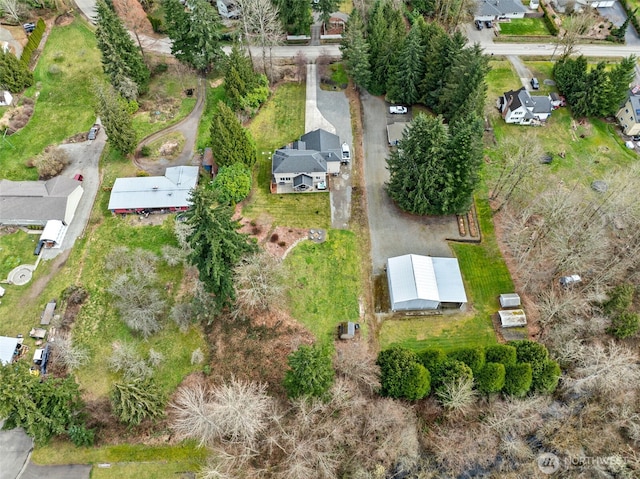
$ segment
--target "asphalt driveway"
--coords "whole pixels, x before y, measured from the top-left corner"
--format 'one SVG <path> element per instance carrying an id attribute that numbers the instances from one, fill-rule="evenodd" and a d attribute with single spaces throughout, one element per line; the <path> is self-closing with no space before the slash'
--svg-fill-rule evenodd
<path id="1" fill-rule="evenodd" d="M 20 428 L 6 431 L 0 430 L 0 479 L 16 479 L 24 468 L 27 461 L 33 448 L 33 440 Z M 2 426 L 5 421 L 0 421 L 0 429 Z"/>
<path id="2" fill-rule="evenodd" d="M 446 239 L 459 237 L 455 216 L 431 217 L 411 215 L 401 211 L 390 199 L 385 190 L 385 184 L 390 176 L 386 166 L 386 159 L 390 149 L 387 144 L 386 125 L 394 121 L 410 121 L 409 115 L 405 115 L 401 118 L 394 118 L 388 114 L 388 104 L 381 99 L 365 92 L 361 96 L 364 120 L 364 136 L 363 140 L 365 157 L 364 172 L 366 187 L 369 226 L 371 239 L 371 256 L 374 275 L 383 271 L 387 258 L 411 253 L 435 256 L 449 257 L 453 256 Z"/>

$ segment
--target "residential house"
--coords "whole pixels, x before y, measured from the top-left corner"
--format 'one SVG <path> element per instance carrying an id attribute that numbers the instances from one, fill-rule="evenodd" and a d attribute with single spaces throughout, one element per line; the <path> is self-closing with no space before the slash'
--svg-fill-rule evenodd
<path id="1" fill-rule="evenodd" d="M 0 224 L 4 225 L 43 226 L 50 220 L 58 220 L 70 225 L 83 193 L 82 183 L 75 179 L 59 176 L 46 181 L 20 181 L 0 180 Z"/>
<path id="2" fill-rule="evenodd" d="M 272 191 L 280 193 L 310 191 L 315 189 L 326 190 L 327 174 L 339 175 L 342 158 L 342 147 L 338 136 L 323 129 L 318 129 L 305 134 L 298 140 L 277 150 L 272 157 Z"/>
<path id="3" fill-rule="evenodd" d="M 329 19 L 326 25 L 323 25 L 323 34 L 325 35 L 340 34 L 344 33 L 349 17 L 349 15 L 343 12 L 335 12 L 331 14 Z"/>
<path id="4" fill-rule="evenodd" d="M 183 211 L 189 209 L 191 192 L 198 184 L 199 168 L 195 166 L 166 167 L 165 176 L 117 178 L 111 192 L 108 209 L 117 214 L 149 212 L 164 212 Z"/>
<path id="5" fill-rule="evenodd" d="M 527 10 L 523 5 L 520 0 L 478 0 L 476 9 L 474 15 L 474 20 L 485 21 L 491 20 L 492 21 L 523 18 Z"/>
<path id="6" fill-rule="evenodd" d="M 553 4 L 556 11 L 563 13 L 570 7 L 573 11 L 577 12 L 581 12 L 586 8 L 609 8 L 614 6 L 616 0 L 553 0 Z"/>
<path id="7" fill-rule="evenodd" d="M 463 308 L 467 300 L 461 273 L 457 258 L 430 257 L 412 254 L 388 258 L 386 268 L 392 311 L 406 311 L 435 310 L 443 308 Z"/>
<path id="8" fill-rule="evenodd" d="M 10 92 L 5 90 L 6 91 L 0 91 L 0 106 L 8 106 L 12 104 L 13 97 L 12 96 Z"/>
<path id="9" fill-rule="evenodd" d="M 616 117 L 622 128 L 624 134 L 626 135 L 633 136 L 640 135 L 640 85 L 637 85 L 629 91 L 627 98 L 624 104 L 617 113 Z"/>
<path id="10" fill-rule="evenodd" d="M 551 114 L 553 107 L 549 96 L 531 96 L 529 92 L 523 87 L 521 89 L 505 92 L 503 96 L 498 99 L 497 106 L 500 111 L 505 122 L 514 124 L 527 125 L 538 124 L 547 120 Z"/>

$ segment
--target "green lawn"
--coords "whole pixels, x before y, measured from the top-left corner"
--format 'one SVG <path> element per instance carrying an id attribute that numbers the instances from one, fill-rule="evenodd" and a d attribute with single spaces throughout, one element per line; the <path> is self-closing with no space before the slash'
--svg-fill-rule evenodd
<path id="1" fill-rule="evenodd" d="M 308 328 L 322 344 L 329 344 L 335 339 L 338 324 L 343 321 L 359 321 L 360 267 L 361 260 L 357 248 L 357 240 L 353 232 L 338 230 L 329 230 L 327 240 L 320 244 L 304 241 L 297 246 L 287 257 L 284 263 L 288 276 L 290 310 L 293 316 Z"/>
<path id="2" fill-rule="evenodd" d="M 206 449 L 198 448 L 195 443 L 187 441 L 175 446 L 149 446 L 141 444 L 125 444 L 88 448 L 84 447 L 78 448 L 66 441 L 53 440 L 49 445 L 36 448 L 31 456 L 34 463 L 41 465 L 50 465 L 74 463 L 82 464 L 142 462 L 159 462 L 163 461 L 169 464 L 176 463 L 192 467 L 204 460 L 207 453 Z M 106 476 L 102 475 L 97 477 L 129 477 L 117 475 Z M 95 467 L 92 476 L 97 472 Z M 156 477 L 169 477 L 165 475 Z M 153 476 L 140 476 L 144 477 L 155 477 Z"/>
<path id="3" fill-rule="evenodd" d="M 509 22 L 503 22 L 499 23 L 500 33 L 504 35 L 533 35 L 537 36 L 544 35 L 551 35 L 542 18 L 523 18 L 521 19 L 513 19 Z"/>
<path id="4" fill-rule="evenodd" d="M 20 230 L 10 234 L 4 234 L 0 235 L 0 281 L 6 279 L 7 274 L 13 269 L 21 264 L 34 264 L 37 258 L 33 253 L 39 239 L 39 234 L 28 234 Z"/>
<path id="5" fill-rule="evenodd" d="M 158 461 L 158 462 L 114 464 L 107 468 L 94 466 L 91 473 L 91 479 L 161 479 L 185 477 L 185 473 L 199 471 L 200 465 L 189 461 L 175 462 Z"/>
<path id="6" fill-rule="evenodd" d="M 280 85 L 250 124 L 249 128 L 257 144 L 258 156 L 251 196 L 243 211 L 244 217 L 255 218 L 264 214 L 268 215 L 275 225 L 304 228 L 328 228 L 330 223 L 329 194 L 325 193 L 287 194 L 283 195 L 271 194 L 269 188 L 271 177 L 271 155 L 274 150 L 297 139 L 304 133 L 305 99 L 305 85 L 293 84 Z"/>
<path id="7" fill-rule="evenodd" d="M 0 145 L 0 168 L 2 177 L 14 180 L 37 179 L 37 171 L 25 167 L 26 160 L 40 153 L 46 146 L 59 143 L 64 139 L 89 129 L 95 118 L 93 106 L 93 82 L 102 76 L 100 54 L 96 46 L 94 34 L 83 20 L 77 19 L 69 26 L 53 27 L 34 73 L 35 85 L 27 90 L 25 94 L 31 97 L 37 97 L 34 114 L 26 127 L 10 137 L 12 148 L 5 144 Z"/>

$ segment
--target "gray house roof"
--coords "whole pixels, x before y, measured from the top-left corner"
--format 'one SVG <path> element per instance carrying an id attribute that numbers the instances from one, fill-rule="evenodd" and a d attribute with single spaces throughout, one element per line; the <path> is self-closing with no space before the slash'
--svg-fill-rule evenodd
<path id="1" fill-rule="evenodd" d="M 272 173 L 290 173 L 295 174 L 302 173 L 327 172 L 326 159 L 318 152 L 305 150 L 287 149 L 280 149 L 275 152 L 272 158 Z"/>
<path id="2" fill-rule="evenodd" d="M 500 17 L 508 14 L 523 13 L 527 11 L 527 10 L 522 4 L 520 0 L 479 0 L 477 9 L 476 10 L 476 16 L 491 16 Z"/>
<path id="3" fill-rule="evenodd" d="M 198 180 L 198 167 L 192 166 L 168 167 L 165 172 L 165 176 L 120 178 L 116 179 L 111 192 L 108 209 L 112 211 L 122 209 L 145 209 L 180 208 L 189 206 L 191 190 L 196 187 Z"/>
<path id="4" fill-rule="evenodd" d="M 631 104 L 632 113 L 634 116 L 634 123 L 640 123 L 640 87 L 637 86 L 630 90 L 629 91 L 629 100 Z"/>
<path id="5" fill-rule="evenodd" d="M 392 310 L 408 310 L 437 309 L 442 302 L 451 303 L 466 303 L 467 299 L 457 259 L 453 258 L 441 258 L 410 254 L 387 259 L 387 272 Z"/>
<path id="6" fill-rule="evenodd" d="M 551 113 L 553 109 L 551 103 L 549 96 L 532 96 L 531 99 L 533 102 L 533 113 Z"/>
<path id="7" fill-rule="evenodd" d="M 306 144 L 306 149 L 322 152 L 335 151 L 340 151 L 341 145 L 339 137 L 334 134 L 322 129 L 318 129 L 305 134 L 299 139 Z"/>
<path id="8" fill-rule="evenodd" d="M 20 181 L 0 180 L 0 223 L 18 224 L 22 222 L 30 223 L 39 222 L 43 224 L 52 219 L 65 220 L 68 196 L 80 186 L 82 182 L 69 178 L 59 176 L 46 181 Z"/>

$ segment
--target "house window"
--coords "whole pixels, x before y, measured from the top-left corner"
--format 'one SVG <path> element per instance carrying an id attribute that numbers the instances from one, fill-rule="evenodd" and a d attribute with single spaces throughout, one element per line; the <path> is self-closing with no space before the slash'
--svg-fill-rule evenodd
<path id="1" fill-rule="evenodd" d="M 316 176 L 315 179 L 318 180 L 322 180 L 322 177 L 320 176 Z"/>

